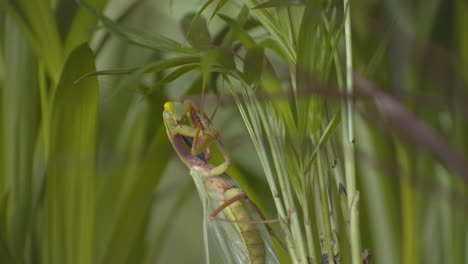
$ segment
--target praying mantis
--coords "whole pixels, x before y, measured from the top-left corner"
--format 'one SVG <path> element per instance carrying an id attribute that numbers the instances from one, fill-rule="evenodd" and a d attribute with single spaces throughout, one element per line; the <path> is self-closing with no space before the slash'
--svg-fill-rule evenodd
<path id="1" fill-rule="evenodd" d="M 165 103 L 163 117 L 169 139 L 182 162 L 190 169 L 190 174 L 194 180 L 203 205 L 204 214 L 205 253 L 209 264 L 210 256 L 208 243 L 207 226 L 220 249 L 226 254 L 225 259 L 228 263 L 247 263 L 256 264 L 279 263 L 268 232 L 274 235 L 267 223 L 275 221 L 266 221 L 263 214 L 254 202 L 250 200 L 243 190 L 239 188 L 237 184 L 226 172 L 231 162 L 231 155 L 224 145 L 217 130 L 213 128 L 210 120 L 200 107 L 190 100 L 186 100 L 184 103 L 172 102 Z M 217 166 L 207 163 L 211 155 L 210 145 L 214 145 L 224 157 L 224 162 Z M 224 218 L 219 218 L 218 215 L 224 215 Z"/>

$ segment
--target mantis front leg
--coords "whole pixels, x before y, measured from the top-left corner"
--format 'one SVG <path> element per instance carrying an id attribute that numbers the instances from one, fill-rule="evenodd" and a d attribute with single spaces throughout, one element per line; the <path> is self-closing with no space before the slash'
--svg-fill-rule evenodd
<path id="1" fill-rule="evenodd" d="M 224 145 L 217 130 L 212 127 L 209 119 L 203 111 L 199 107 L 189 100 L 186 100 L 183 105 L 173 102 L 167 102 L 164 107 L 165 108 L 165 112 L 164 116 L 166 125 L 170 130 L 173 140 L 176 135 L 180 135 L 183 137 L 193 138 L 192 143 L 189 147 L 193 156 L 197 155 L 203 152 L 209 151 L 210 146 L 214 143 L 219 151 L 221 152 L 224 158 L 224 162 L 221 164 L 211 169 L 208 175 L 211 177 L 220 175 L 224 173 L 230 165 L 232 158 L 230 153 Z M 191 125 L 184 124 L 183 121 L 187 116 L 190 120 Z"/>

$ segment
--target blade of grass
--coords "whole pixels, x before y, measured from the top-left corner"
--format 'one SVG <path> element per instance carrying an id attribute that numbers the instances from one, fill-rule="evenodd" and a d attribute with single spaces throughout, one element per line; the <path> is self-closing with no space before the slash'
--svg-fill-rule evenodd
<path id="1" fill-rule="evenodd" d="M 327 173 L 325 171 L 322 163 L 320 150 L 317 154 L 317 161 L 318 173 L 317 175 L 320 197 L 321 213 L 318 215 L 321 215 L 323 223 L 324 234 L 325 238 L 325 246 L 323 246 L 324 250 L 322 251 L 322 255 L 327 254 L 331 260 L 334 258 L 334 252 L 332 244 L 332 239 L 331 220 L 330 222 L 331 215 L 328 202 L 329 200 L 327 188 L 325 184 L 325 178 Z"/>
<path id="2" fill-rule="evenodd" d="M 403 229 L 403 235 L 402 239 L 403 243 L 402 248 L 402 263 L 420 263 L 420 247 L 418 246 L 419 242 L 417 240 L 418 235 L 417 226 L 417 214 L 418 216 L 417 208 L 418 208 L 415 191 L 411 184 L 412 162 L 407 150 L 398 140 L 396 144 L 397 148 L 397 155 L 401 168 L 401 193 Z"/>
<path id="3" fill-rule="evenodd" d="M 73 49 L 83 42 L 89 40 L 91 31 L 90 30 L 96 25 L 98 20 L 97 17 L 91 14 L 86 10 L 80 7 L 75 0 L 68 0 L 72 3 L 67 3 L 64 5 L 73 5 L 77 9 L 72 21 L 69 21 L 70 25 L 64 36 L 64 49 L 65 55 L 69 54 Z M 100 12 L 108 2 L 107 0 L 94 0 L 93 3 L 95 9 Z M 56 21 L 60 25 L 62 22 L 59 20 Z"/>
<path id="4" fill-rule="evenodd" d="M 125 118 L 122 123 L 118 128 L 118 134 L 116 137 L 114 145 L 108 150 L 110 153 L 108 158 L 109 169 L 103 169 L 98 185 L 98 195 L 96 229 L 95 263 L 101 263 L 104 254 L 106 254 L 106 247 L 111 243 L 111 239 L 114 231 L 122 227 L 117 226 L 117 220 L 124 204 L 135 181 L 135 176 L 138 172 L 142 157 L 144 156 L 148 142 L 147 141 L 149 106 L 146 102 L 141 103 L 136 97 L 128 108 Z M 129 250 L 130 246 L 124 250 Z"/>
<path id="5" fill-rule="evenodd" d="M 134 182 L 129 191 L 129 195 L 125 199 L 116 221 L 116 229 L 113 230 L 110 242 L 105 249 L 105 253 L 102 259 L 99 263 L 107 264 L 112 264 L 125 263 L 129 257 L 129 253 L 128 245 L 135 243 L 138 236 L 138 231 L 135 227 L 143 224 L 147 221 L 153 198 L 153 194 L 161 179 L 164 169 L 168 163 L 167 154 L 172 146 L 167 139 L 165 128 L 160 127 L 154 137 L 145 159 L 136 176 Z"/>
<path id="6" fill-rule="evenodd" d="M 196 17 L 196 13 L 190 13 L 185 15 L 181 22 L 181 25 L 184 32 L 185 38 L 191 45 L 193 47 L 197 49 L 202 51 L 206 51 L 212 48 L 210 32 L 209 32 L 207 23 L 204 17 Z"/>
<path id="7" fill-rule="evenodd" d="M 358 214 L 359 204 L 359 192 L 357 191 L 356 180 L 356 162 L 354 140 L 354 109 L 352 100 L 348 98 L 342 108 L 343 118 L 341 119 L 345 122 L 346 128 L 343 128 L 344 163 L 345 167 L 346 189 L 348 196 L 348 208 L 350 211 L 350 228 L 349 233 L 351 248 L 352 264 L 358 264 L 362 263 L 361 251 L 362 253 Z M 354 85 L 353 76 L 353 59 L 352 42 L 351 19 L 351 5 L 349 0 L 343 0 L 343 7 L 345 11 L 345 23 L 344 27 L 345 37 L 346 61 L 346 90 L 347 94 L 352 94 Z"/>
<path id="8" fill-rule="evenodd" d="M 36 62 L 34 55 L 28 45 L 27 41 L 11 17 L 7 17 L 5 32 L 9 37 L 5 39 L 5 50 L 6 76 L 2 97 L 3 103 L 4 136 L 5 144 L 2 150 L 6 158 L 3 174 L 7 177 L 10 198 L 7 234 L 8 245 L 13 255 L 22 260 L 25 253 L 26 242 L 31 230 L 32 202 L 32 158 L 38 127 L 38 88 L 32 84 L 36 83 L 36 74 L 35 70 Z"/>
<path id="9" fill-rule="evenodd" d="M 102 14 L 97 10 L 86 2 L 82 0 L 77 0 L 80 5 L 82 6 L 95 16 L 105 25 L 107 29 L 114 33 L 117 37 L 132 44 L 151 49 L 158 51 L 173 53 L 192 54 L 198 51 L 185 46 L 169 38 L 162 36 L 150 36 L 142 32 L 126 28 L 120 25 L 115 24 L 112 20 Z"/>
<path id="10" fill-rule="evenodd" d="M 285 7 L 301 5 L 306 5 L 306 1 L 302 0 L 268 0 L 270 1 L 266 1 L 252 8 L 255 9 L 265 8 L 278 7 Z"/>
<path id="11" fill-rule="evenodd" d="M 175 223 L 175 219 L 180 211 L 180 210 L 187 200 L 189 198 L 195 194 L 192 182 L 188 182 L 185 186 L 180 193 L 178 198 L 175 202 L 160 229 L 158 233 L 155 237 L 150 243 L 148 247 L 150 249 L 145 257 L 144 264 L 151 264 L 155 262 L 158 258 L 166 240 L 168 235 L 171 230 L 173 223 Z"/>
<path id="12" fill-rule="evenodd" d="M 93 76 L 106 75 L 119 75 L 134 74 L 139 73 L 140 75 L 134 77 L 136 81 L 136 79 L 142 74 L 152 72 L 156 73 L 165 70 L 175 67 L 181 66 L 189 64 L 198 63 L 201 59 L 197 56 L 189 56 L 185 57 L 179 57 L 160 60 L 153 62 L 143 66 L 137 67 L 119 69 L 107 70 L 103 70 L 91 72 L 85 74 L 79 78 L 76 82 L 78 82 L 87 77 Z"/>
<path id="13" fill-rule="evenodd" d="M 265 28 L 278 42 L 283 49 L 282 53 L 287 54 L 288 62 L 290 65 L 294 65 L 296 60 L 296 53 L 294 48 L 292 45 L 292 40 L 288 39 L 288 35 L 281 31 L 281 25 L 279 25 L 279 21 L 277 21 L 272 11 L 268 8 L 264 8 L 260 9 L 251 9 L 251 11 L 260 22 Z M 249 8 L 253 8 L 259 5 L 261 2 L 254 0 L 243 0 L 244 4 Z"/>
<path id="14" fill-rule="evenodd" d="M 48 263 L 66 263 L 75 264 L 92 262 L 93 242 L 95 213 L 96 139 L 99 99 L 97 77 L 92 77 L 75 84 L 76 80 L 85 73 L 95 71 L 94 60 L 94 55 L 87 45 L 83 44 L 73 51 L 67 61 L 60 79 L 53 105 L 51 123 L 50 154 L 48 164 L 47 190 L 46 195 L 48 246 Z"/>
<path id="15" fill-rule="evenodd" d="M 50 75 L 54 84 L 56 84 L 60 76 L 60 72 L 63 65 L 63 49 L 58 29 L 54 18 L 52 7 L 40 0 L 24 0 L 18 1 L 6 0 L 2 0 L 10 14 L 13 15 L 17 23 L 22 25 L 24 32 L 27 32 L 28 40 L 30 44 L 34 49 L 39 60 L 44 63 L 48 72 Z"/>
<path id="16" fill-rule="evenodd" d="M 395 194 L 388 186 L 392 186 L 390 179 L 371 162 L 367 161 L 361 165 L 362 198 L 365 206 L 363 210 L 369 211 L 370 225 L 368 230 L 371 234 L 373 240 L 372 244 L 374 253 L 380 264 L 385 264 L 400 263 L 400 255 L 397 241 L 400 239 L 397 234 L 397 226 L 395 220 L 398 214 L 392 201 Z M 357 118 L 357 136 L 366 140 L 360 140 L 356 143 L 360 150 L 375 157 L 383 155 L 378 149 L 378 143 L 373 143 L 379 141 L 373 139 L 369 126 L 363 122 L 362 118 Z"/>

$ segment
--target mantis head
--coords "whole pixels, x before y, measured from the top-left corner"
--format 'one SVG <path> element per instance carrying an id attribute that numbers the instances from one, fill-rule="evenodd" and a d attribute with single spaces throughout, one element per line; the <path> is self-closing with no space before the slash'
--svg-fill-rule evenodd
<path id="1" fill-rule="evenodd" d="M 164 109 L 167 114 L 171 116 L 171 119 L 173 119 L 174 123 L 177 124 L 181 123 L 186 116 L 188 112 L 188 108 L 186 104 L 175 102 L 166 102 L 164 105 Z"/>

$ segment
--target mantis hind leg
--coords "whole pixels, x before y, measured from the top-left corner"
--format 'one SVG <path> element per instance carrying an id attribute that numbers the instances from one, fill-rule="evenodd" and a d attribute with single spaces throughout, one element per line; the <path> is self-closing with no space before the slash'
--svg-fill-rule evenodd
<path id="1" fill-rule="evenodd" d="M 232 204 L 236 202 L 247 198 L 247 196 L 242 190 L 242 192 L 235 196 L 225 201 L 224 202 L 224 203 L 214 210 L 210 215 L 210 219 L 213 220 L 219 220 L 221 221 L 226 220 L 230 222 L 235 222 L 235 220 L 233 220 L 218 218 L 215 216 L 217 215 L 226 208 Z"/>
<path id="2" fill-rule="evenodd" d="M 251 200 L 247 197 L 246 197 L 245 201 L 255 210 L 264 224 L 265 227 L 271 236 L 275 238 L 275 239 L 286 252 L 287 252 L 287 248 L 283 241 L 278 237 L 269 224 L 270 223 L 274 223 L 271 221 L 277 222 L 284 221 L 290 218 L 290 214 L 285 218 L 276 219 L 270 220 L 266 220 L 266 218 L 263 213 L 257 205 Z"/>
<path id="3" fill-rule="evenodd" d="M 227 200 L 221 205 L 212 212 L 209 216 L 211 220 L 223 221 L 227 222 L 247 224 L 257 224 L 262 223 L 265 227 L 270 235 L 275 238 L 275 239 L 286 252 L 288 251 L 285 245 L 273 230 L 269 224 L 279 222 L 285 221 L 290 218 L 290 215 L 284 218 L 275 219 L 267 220 L 263 213 L 257 205 L 250 199 L 248 197 L 242 190 L 240 193 L 234 196 Z M 216 217 L 219 213 L 229 206 L 236 202 L 241 200 L 245 201 L 257 214 L 261 220 L 235 220 L 220 218 Z"/>

